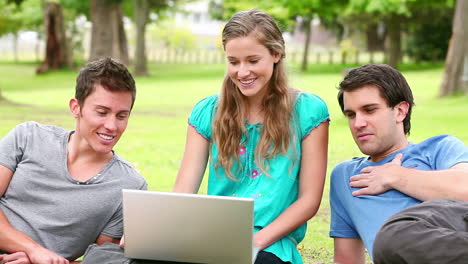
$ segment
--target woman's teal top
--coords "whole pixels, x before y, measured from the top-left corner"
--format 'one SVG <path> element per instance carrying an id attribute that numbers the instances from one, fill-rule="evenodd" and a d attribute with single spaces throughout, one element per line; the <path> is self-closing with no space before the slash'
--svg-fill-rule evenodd
<path id="1" fill-rule="evenodd" d="M 284 210 L 297 200 L 299 189 L 299 178 L 301 155 L 301 141 L 307 137 L 312 130 L 330 118 L 326 104 L 316 95 L 305 92 L 299 92 L 296 97 L 296 101 L 291 123 L 294 133 L 287 155 L 283 154 L 276 155 L 273 159 L 269 160 L 266 165 L 268 175 L 264 175 L 254 162 L 255 149 L 261 135 L 262 123 L 251 124 L 246 121 L 245 126 L 247 131 L 242 137 L 239 148 L 240 165 L 235 161 L 231 170 L 237 181 L 227 178 L 224 168 L 215 168 L 218 152 L 216 144 L 211 144 L 211 158 L 209 165 L 208 194 L 217 195 L 254 198 L 254 229 L 256 233 L 277 218 Z M 202 100 L 195 105 L 189 118 L 189 125 L 193 126 L 199 134 L 212 143 L 212 128 L 218 101 L 218 95 L 213 95 Z M 296 245 L 303 240 L 306 232 L 306 222 L 296 229 L 271 245 L 263 250 L 273 253 L 285 262 L 296 264 L 303 263 Z"/>

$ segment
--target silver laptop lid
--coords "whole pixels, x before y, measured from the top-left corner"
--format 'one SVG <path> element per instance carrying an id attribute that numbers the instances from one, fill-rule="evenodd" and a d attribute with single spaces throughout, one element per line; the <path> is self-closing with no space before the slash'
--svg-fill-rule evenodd
<path id="1" fill-rule="evenodd" d="M 219 196 L 135 190 L 123 190 L 123 203 L 125 246 L 125 255 L 130 258 L 212 264 L 229 264 L 252 263 L 253 215 L 253 199 Z"/>

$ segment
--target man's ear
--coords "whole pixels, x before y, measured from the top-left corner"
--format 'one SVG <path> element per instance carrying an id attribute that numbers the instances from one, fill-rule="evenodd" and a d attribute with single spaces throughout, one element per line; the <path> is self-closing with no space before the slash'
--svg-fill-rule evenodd
<path id="1" fill-rule="evenodd" d="M 396 118 L 398 122 L 402 122 L 406 117 L 408 113 L 409 109 L 409 103 L 405 101 L 403 101 L 401 102 L 395 106 L 396 111 L 397 109 L 397 114 Z"/>
<path id="2" fill-rule="evenodd" d="M 69 107 L 72 114 L 75 118 L 78 118 L 80 114 L 80 106 L 77 99 L 75 98 L 71 98 L 69 102 Z"/>

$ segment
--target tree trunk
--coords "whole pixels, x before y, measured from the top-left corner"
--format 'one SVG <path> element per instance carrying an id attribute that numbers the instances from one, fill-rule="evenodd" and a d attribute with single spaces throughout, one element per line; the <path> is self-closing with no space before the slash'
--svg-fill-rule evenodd
<path id="1" fill-rule="evenodd" d="M 466 48 L 466 46 L 468 43 L 468 41 L 465 41 L 465 48 L 464 65 L 464 69 L 463 74 L 461 78 L 462 78 L 462 88 L 466 95 L 468 95 L 468 48 Z"/>
<path id="2" fill-rule="evenodd" d="M 72 67 L 71 56 L 70 58 L 65 31 L 64 22 L 62 9 L 60 4 L 55 2 L 49 2 L 44 4 L 44 21 L 46 36 L 46 41 L 45 60 L 36 70 L 37 73 L 43 73 L 53 69 L 60 69 L 66 67 Z"/>
<path id="3" fill-rule="evenodd" d="M 112 57 L 127 65 L 129 64 L 129 59 L 126 34 L 123 25 L 123 15 L 121 5 L 111 1 L 91 0 L 90 5 L 90 10 L 92 25 L 91 42 L 89 62 L 104 57 Z"/>
<path id="4" fill-rule="evenodd" d="M 388 21 L 388 34 L 389 40 L 387 50 L 388 65 L 392 66 L 393 68 L 397 68 L 399 62 L 401 57 L 401 30 L 400 17 L 393 13 Z"/>
<path id="5" fill-rule="evenodd" d="M 468 22 L 468 0 L 458 0 L 456 6 L 454 19 L 452 29 L 452 33 L 445 63 L 445 70 L 439 90 L 439 96 L 444 96 L 459 91 L 464 90 L 467 94 L 468 84 L 468 69 L 463 67 L 468 67 L 468 26 L 467 28 Z"/>
<path id="6" fill-rule="evenodd" d="M 146 26 L 148 22 L 149 18 L 149 5 L 148 0 L 134 0 L 135 19 L 136 31 L 136 39 L 135 62 L 135 76 L 147 76 L 148 74 L 147 62 L 146 43 Z"/>
<path id="7" fill-rule="evenodd" d="M 379 51 L 383 51 L 384 49 L 385 36 L 385 32 L 382 34 L 379 33 L 379 24 L 375 23 L 369 25 L 366 29 L 367 43 L 367 51 L 372 52 Z"/>
<path id="8" fill-rule="evenodd" d="M 307 70 L 308 62 L 309 49 L 311 36 L 311 24 L 312 20 L 310 17 L 306 17 L 303 22 L 304 24 L 304 31 L 305 35 L 304 50 L 303 57 L 301 65 L 301 71 L 305 71 Z"/>

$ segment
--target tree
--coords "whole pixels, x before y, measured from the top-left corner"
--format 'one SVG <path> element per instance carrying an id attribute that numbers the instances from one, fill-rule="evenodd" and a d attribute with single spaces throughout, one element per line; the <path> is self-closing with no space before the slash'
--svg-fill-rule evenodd
<path id="1" fill-rule="evenodd" d="M 366 37 L 367 49 L 369 52 L 382 51 L 384 50 L 384 42 L 386 35 L 386 30 L 381 30 L 384 32 L 379 32 L 379 28 L 380 24 L 377 22 L 366 25 L 365 32 L 366 30 Z"/>
<path id="2" fill-rule="evenodd" d="M 149 0 L 134 0 L 134 17 L 136 28 L 136 33 L 137 41 L 136 39 L 135 60 L 135 75 L 139 76 L 143 76 L 148 75 L 147 59 L 146 48 L 146 27 L 149 20 Z"/>
<path id="3" fill-rule="evenodd" d="M 107 56 L 115 58 L 127 65 L 129 64 L 129 60 L 127 39 L 123 23 L 123 13 L 121 5 L 122 0 L 109 0 L 105 1 L 101 0 L 90 0 L 90 12 L 92 25 L 91 42 L 89 62 Z"/>
<path id="4" fill-rule="evenodd" d="M 18 51 L 17 47 L 18 41 L 18 35 L 21 30 L 29 30 L 38 31 L 40 26 L 42 25 L 42 17 L 41 6 L 38 1 L 27 1 L 23 4 L 23 0 L 19 0 L 13 1 L 9 0 L 2 4 L 2 9 L 0 13 L 0 36 L 7 34 L 12 34 L 13 38 L 13 53 L 16 62 L 18 59 Z M 2 0 L 0 0 L 1 4 Z"/>
<path id="5" fill-rule="evenodd" d="M 346 1 L 342 0 L 310 0 L 306 1 L 302 0 L 276 0 L 283 6 L 287 8 L 288 12 L 288 16 L 292 18 L 300 17 L 302 22 L 301 27 L 305 34 L 306 39 L 305 37 L 303 56 L 300 69 L 302 71 L 306 71 L 308 67 L 308 58 L 310 45 L 312 20 L 316 17 L 321 17 L 325 20 L 331 21 L 333 16 L 336 16 L 341 8 L 343 8 Z"/>
<path id="6" fill-rule="evenodd" d="M 288 11 L 286 8 L 273 1 L 253 0 L 210 0 L 209 5 L 209 13 L 212 19 L 225 21 L 229 19 L 236 13 L 243 10 L 248 10 L 254 8 L 261 10 L 267 13 L 273 17 L 279 26 L 282 31 L 288 31 L 294 24 L 293 18 L 289 16 Z"/>
<path id="7" fill-rule="evenodd" d="M 260 8 L 260 6 L 264 8 L 263 4 L 260 1 L 256 0 L 251 1 L 247 0 L 210 0 L 209 5 L 209 11 L 210 15 L 213 19 L 222 20 L 227 20 L 233 15 L 239 11 L 251 9 L 255 7 Z"/>
<path id="8" fill-rule="evenodd" d="M 37 69 L 36 73 L 43 73 L 53 69 L 60 69 L 66 67 L 72 68 L 72 60 L 65 33 L 64 19 L 61 5 L 56 2 L 49 2 L 44 4 L 44 21 L 46 36 L 46 44 L 45 59 Z"/>
<path id="9" fill-rule="evenodd" d="M 343 4 L 345 0 L 339 0 L 335 1 L 329 0 L 311 0 L 307 1 L 301 0 L 286 0 L 262 1 L 225 0 L 221 3 L 212 0 L 211 9 L 211 13 L 213 17 L 227 19 L 233 14 L 238 11 L 256 7 L 268 13 L 273 17 L 283 30 L 297 22 L 301 22 L 300 27 L 305 34 L 304 51 L 300 70 L 305 71 L 308 65 L 308 58 L 311 35 L 311 26 L 312 20 L 320 14 L 323 17 L 331 16 L 339 5 Z"/>
<path id="10" fill-rule="evenodd" d="M 147 25 L 150 21 L 150 12 L 154 14 L 158 19 L 159 22 L 163 16 L 163 12 L 176 7 L 177 0 L 133 0 L 134 18 L 135 25 L 136 29 L 136 35 L 135 64 L 135 70 L 134 74 L 138 76 L 143 76 L 148 75 L 147 59 L 146 48 L 146 29 Z"/>
<path id="11" fill-rule="evenodd" d="M 18 57 L 17 54 L 17 40 L 18 32 L 21 28 L 21 21 L 18 17 L 18 11 L 16 11 L 20 8 L 15 8 L 9 5 L 8 5 L 6 6 L 5 6 L 0 14 L 0 36 L 2 36 L 9 33 L 13 35 L 13 41 L 14 57 L 16 62 Z"/>
<path id="12" fill-rule="evenodd" d="M 1 2 L 2 5 L 4 5 L 0 13 L 0 36 L 17 31 L 19 27 L 17 22 L 13 19 L 12 18 L 13 9 L 11 5 L 9 5 L 11 1 L 6 1 L 5 3 Z M 0 103 L 2 103 L 6 100 L 3 96 L 1 90 L 0 91 Z"/>
<path id="13" fill-rule="evenodd" d="M 410 14 L 410 13 L 405 0 L 384 0 L 380 1 L 364 0 L 350 0 L 346 14 L 352 16 L 361 16 L 363 15 L 378 18 L 383 21 L 386 27 L 388 39 L 388 46 L 386 47 L 386 51 L 389 65 L 396 68 L 401 57 L 401 24 Z"/>
<path id="14" fill-rule="evenodd" d="M 407 54 L 417 62 L 424 61 L 440 61 L 445 59 L 447 53 L 450 36 L 451 37 L 454 8 L 430 8 L 426 9 L 421 9 L 412 11 L 412 16 L 411 20 L 418 21 L 418 23 L 409 23 L 407 27 L 407 34 L 405 41 Z"/>
<path id="15" fill-rule="evenodd" d="M 11 23 L 5 23 L 10 33 L 16 36 L 20 30 L 30 30 L 39 31 L 39 25 L 43 24 L 46 37 L 46 47 L 45 58 L 42 64 L 36 69 L 37 73 L 45 72 L 51 69 L 56 69 L 72 66 L 71 59 L 70 49 L 68 48 L 67 39 L 65 35 L 65 26 L 62 8 L 59 2 L 51 2 L 45 3 L 44 1 L 14 0 L 7 0 L 7 3 L 16 3 L 16 11 L 12 12 L 8 20 L 7 21 Z M 42 7 L 44 12 L 40 12 Z M 0 35 L 2 30 L 0 25 Z"/>
<path id="16" fill-rule="evenodd" d="M 345 15 L 370 15 L 383 21 L 386 27 L 388 39 L 388 44 L 386 47 L 386 56 L 388 59 L 388 64 L 393 67 L 396 68 L 402 56 L 401 32 L 402 32 L 405 25 L 410 22 L 413 23 L 420 23 L 420 21 L 412 20 L 412 13 L 416 10 L 430 8 L 444 8 L 453 5 L 453 0 L 433 0 L 419 1 L 397 0 L 381 0 L 377 1 L 369 0 L 349 0 L 349 4 Z"/>
<path id="17" fill-rule="evenodd" d="M 307 70 L 308 62 L 309 49 L 310 45 L 311 34 L 312 29 L 311 25 L 314 13 L 312 10 L 310 13 L 301 16 L 302 20 L 302 24 L 301 27 L 303 30 L 305 34 L 305 40 L 304 45 L 303 56 L 300 69 L 302 70 L 300 71 L 305 71 Z"/>
<path id="18" fill-rule="evenodd" d="M 439 95 L 444 96 L 459 91 L 463 91 L 468 94 L 468 26 L 468 0 L 457 0 L 454 19 L 453 22 L 452 35 L 450 42 L 445 64 L 445 69 L 441 85 L 440 86 Z"/>
<path id="19" fill-rule="evenodd" d="M 64 17 L 66 22 L 65 27 L 67 35 L 68 46 L 70 53 L 70 57 L 77 59 L 84 59 L 84 48 L 83 44 L 85 33 L 87 29 L 82 26 L 84 22 L 83 17 L 85 17 L 87 21 L 90 21 L 90 1 L 63 0 L 59 0 L 62 6 L 64 11 Z"/>

